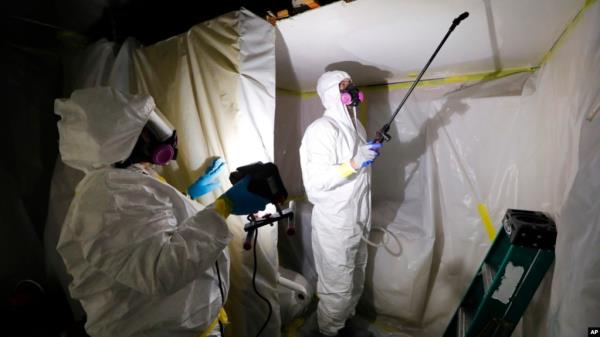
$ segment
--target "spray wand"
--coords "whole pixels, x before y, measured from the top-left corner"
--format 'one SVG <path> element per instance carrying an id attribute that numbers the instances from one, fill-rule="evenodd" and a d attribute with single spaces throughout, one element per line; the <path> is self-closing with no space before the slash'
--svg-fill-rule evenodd
<path id="1" fill-rule="evenodd" d="M 382 143 L 391 139 L 391 136 L 388 134 L 391 124 L 402 107 L 414 89 L 429 66 L 449 36 L 462 20 L 466 19 L 469 15 L 468 11 L 463 13 L 454 19 L 448 31 L 428 61 L 415 80 L 399 105 L 396 109 L 389 121 L 381 127 L 381 129 L 377 131 L 375 140 L 373 141 L 376 143 Z"/>

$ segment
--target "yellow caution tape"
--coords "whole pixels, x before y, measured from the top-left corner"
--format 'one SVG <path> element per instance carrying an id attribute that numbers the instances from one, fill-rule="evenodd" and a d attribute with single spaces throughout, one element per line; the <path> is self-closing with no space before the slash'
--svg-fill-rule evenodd
<path id="1" fill-rule="evenodd" d="M 496 235 L 496 231 L 490 218 L 489 213 L 485 204 L 481 203 L 477 207 L 485 229 L 487 233 L 490 240 L 491 241 L 495 240 Z"/>

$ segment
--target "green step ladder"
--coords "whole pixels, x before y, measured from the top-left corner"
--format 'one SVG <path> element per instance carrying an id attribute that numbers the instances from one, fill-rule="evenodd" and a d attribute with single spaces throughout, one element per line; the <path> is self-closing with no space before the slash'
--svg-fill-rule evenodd
<path id="1" fill-rule="evenodd" d="M 469 287 L 462 301 L 451 320 L 443 336 L 448 337 L 506 337 L 511 335 L 539 285 L 554 259 L 554 248 L 556 240 L 556 227 L 554 221 L 542 212 L 512 209 L 508 209 L 502 221 L 503 228 L 497 236 Z"/>

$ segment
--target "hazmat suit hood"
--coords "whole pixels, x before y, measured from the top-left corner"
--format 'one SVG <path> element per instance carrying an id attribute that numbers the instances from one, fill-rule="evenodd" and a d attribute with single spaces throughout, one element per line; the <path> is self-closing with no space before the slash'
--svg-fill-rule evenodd
<path id="1" fill-rule="evenodd" d="M 155 105 L 154 101 L 151 96 L 127 94 L 110 87 L 98 87 L 74 91 L 69 99 L 56 99 L 55 104 L 55 113 L 62 118 L 58 123 L 59 139 L 59 148 L 62 159 L 67 165 L 85 172 L 109 166 L 117 162 L 122 161 L 129 157 Z"/>
<path id="2" fill-rule="evenodd" d="M 350 116 L 341 100 L 341 94 L 339 88 L 339 83 L 346 79 L 351 79 L 350 75 L 343 71 L 339 71 L 328 71 L 321 75 L 317 83 L 317 91 L 324 107 L 326 109 L 324 115 L 334 119 L 344 125 L 354 129 L 353 124 Z"/>

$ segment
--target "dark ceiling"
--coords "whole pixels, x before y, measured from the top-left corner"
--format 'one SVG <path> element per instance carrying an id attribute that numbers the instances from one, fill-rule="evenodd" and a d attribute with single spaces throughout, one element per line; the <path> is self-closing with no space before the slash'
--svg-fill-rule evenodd
<path id="1" fill-rule="evenodd" d="M 247 1 L 239 0 L 211 1 L 157 0 L 130 0 L 123 4 L 112 5 L 106 8 L 101 19 L 90 32 L 94 36 L 103 36 L 113 40 L 121 40 L 132 35 L 144 44 L 150 44 L 184 32 L 197 23 L 211 19 L 225 13 L 238 9 L 242 6 L 263 17 L 267 10 L 286 6 L 291 1 L 271 0 L 261 0 Z"/>
<path id="2" fill-rule="evenodd" d="M 55 51 L 58 47 L 56 36 L 65 32 L 83 36 L 90 42 L 103 38 L 119 42 L 130 36 L 147 45 L 184 32 L 194 25 L 234 10 L 244 7 L 264 19 L 269 12 L 276 15 L 278 11 L 287 10 L 290 16 L 297 14 L 309 9 L 305 4 L 294 8 L 292 0 L 220 0 L 214 1 L 154 0 L 24 0 L 19 2 L 3 1 L 2 29 L 7 42 L 14 45 L 28 47 L 40 50 Z M 321 6 L 336 0 L 309 0 Z"/>

